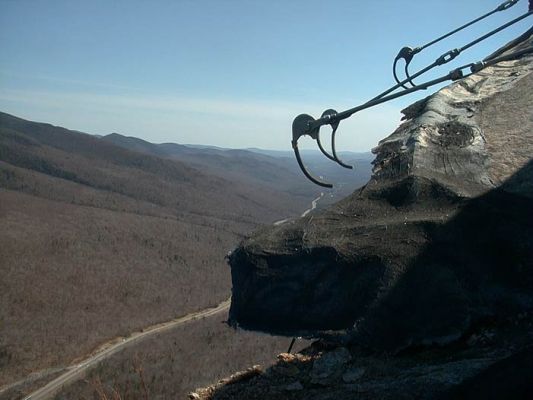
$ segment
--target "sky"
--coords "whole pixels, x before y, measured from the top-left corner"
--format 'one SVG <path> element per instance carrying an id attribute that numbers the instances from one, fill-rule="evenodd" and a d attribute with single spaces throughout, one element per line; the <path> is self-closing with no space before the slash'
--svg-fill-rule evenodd
<path id="1" fill-rule="evenodd" d="M 391 69 L 393 59 L 402 46 L 419 46 L 497 7 L 503 0 L 331 0 L 327 1 L 235 0 L 112 1 L 106 0 L 0 0 L 0 110 L 27 119 L 49 123 L 92 134 L 104 135 L 114 132 L 158 143 L 167 142 L 211 145 L 234 148 L 290 149 L 292 119 L 302 112 L 318 118 L 325 109 L 345 110 L 365 102 L 394 84 Z M 337 150 L 368 151 L 399 125 L 401 108 L 431 93 L 431 88 L 358 113 L 342 123 L 338 131 Z M 499 12 L 474 26 L 422 52 L 413 60 L 411 70 L 415 71 L 429 64 L 446 51 L 460 46 L 527 11 L 527 0 L 522 0 L 507 11 Z M 453 68 L 482 58 L 531 26 L 531 16 L 462 54 L 457 60 L 419 78 L 419 83 L 446 74 Z M 310 137 L 301 141 L 303 149 L 315 147 Z"/>

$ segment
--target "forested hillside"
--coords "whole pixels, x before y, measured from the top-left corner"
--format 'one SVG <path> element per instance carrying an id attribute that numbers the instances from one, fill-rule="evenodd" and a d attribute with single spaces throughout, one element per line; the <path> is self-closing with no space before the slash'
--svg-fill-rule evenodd
<path id="1" fill-rule="evenodd" d="M 235 174 L 229 172 L 226 180 L 221 169 L 217 175 L 177 160 L 129 150 L 93 136 L 46 124 L 30 122 L 5 114 L 0 114 L 0 305 L 0 386 L 22 379 L 32 372 L 64 366 L 113 337 L 124 335 L 143 327 L 216 304 L 230 296 L 230 276 L 224 257 L 243 237 L 261 224 L 300 214 L 317 194 L 316 188 L 302 189 L 297 193 L 276 189 L 274 185 L 261 185 L 258 180 L 235 180 Z M 274 172 L 275 164 L 270 162 L 268 173 Z"/>

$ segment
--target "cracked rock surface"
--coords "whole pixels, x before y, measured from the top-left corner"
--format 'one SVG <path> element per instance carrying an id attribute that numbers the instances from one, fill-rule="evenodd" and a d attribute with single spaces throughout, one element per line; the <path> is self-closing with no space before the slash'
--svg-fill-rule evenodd
<path id="1" fill-rule="evenodd" d="M 460 338 L 479 321 L 529 310 L 533 307 L 533 139 L 533 58 L 529 56 L 496 65 L 448 86 L 404 110 L 405 121 L 375 148 L 374 174 L 369 183 L 329 209 L 264 229 L 243 242 L 230 256 L 233 284 L 230 324 L 244 328 L 294 336 L 321 336 L 341 331 L 344 338 L 376 350 L 394 353 L 415 346 L 450 343 Z"/>
<path id="2" fill-rule="evenodd" d="M 300 354 L 281 354 L 276 365 L 256 373 L 241 373 L 240 378 L 199 390 L 190 397 L 204 400 L 285 399 L 337 400 L 352 399 L 533 399 L 533 56 L 501 63 L 452 84 L 405 109 L 403 123 L 375 148 L 374 174 L 368 184 L 330 208 L 256 232 L 230 255 L 233 285 L 230 325 L 284 335 L 317 337 L 321 338 Z M 532 37 L 518 47 L 533 43 Z"/>

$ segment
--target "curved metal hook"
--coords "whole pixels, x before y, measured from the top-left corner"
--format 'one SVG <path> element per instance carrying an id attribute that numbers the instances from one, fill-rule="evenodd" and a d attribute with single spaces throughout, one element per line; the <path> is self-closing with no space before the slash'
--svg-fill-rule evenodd
<path id="1" fill-rule="evenodd" d="M 336 153 L 335 142 L 335 137 L 338 126 L 338 125 L 334 127 L 332 134 L 331 147 L 332 145 L 332 152 L 334 156 L 337 163 L 343 167 L 349 169 L 353 169 L 353 166 L 351 165 L 346 164 L 341 160 L 339 158 Z"/>
<path id="2" fill-rule="evenodd" d="M 295 118 L 292 125 L 293 135 L 292 145 L 299 167 L 307 178 L 314 183 L 320 186 L 332 189 L 333 185 L 312 176 L 306 169 L 299 152 L 298 145 L 298 140 L 301 136 L 308 135 L 319 143 L 319 128 L 310 129 L 310 123 L 316 120 L 313 117 L 307 114 L 301 114 Z M 321 147 L 320 143 L 319 147 Z"/>
<path id="3" fill-rule="evenodd" d="M 393 64 L 393 75 L 394 79 L 398 85 L 399 85 L 404 89 L 408 89 L 408 87 L 401 83 L 397 75 L 396 69 L 397 63 L 399 60 L 398 56 L 394 61 Z"/>
<path id="4" fill-rule="evenodd" d="M 353 166 L 346 164 L 337 156 L 335 146 L 335 138 L 336 132 L 340 122 L 338 120 L 334 120 L 328 124 L 332 127 L 332 136 L 331 145 L 333 154 L 332 159 L 344 168 L 353 169 Z M 321 118 L 329 117 L 331 118 L 337 114 L 336 110 L 332 109 L 327 109 L 329 110 L 324 111 Z"/>
<path id="5" fill-rule="evenodd" d="M 415 55 L 420 52 L 420 48 L 413 48 L 406 46 L 400 50 L 393 63 L 393 76 L 397 84 L 403 88 L 408 90 L 408 87 L 401 83 L 397 75 L 397 64 L 400 59 L 405 59 L 405 65 L 404 70 L 408 79 L 408 82 L 414 87 L 415 85 L 412 80 L 408 73 L 408 66 L 412 60 Z"/>
<path id="6" fill-rule="evenodd" d="M 322 181 L 312 176 L 307 170 L 304 165 L 299 152 L 298 148 L 297 143 L 293 142 L 293 147 L 297 161 L 302 171 L 307 178 L 314 183 L 320 186 L 328 188 L 332 188 L 333 186 L 332 184 L 325 182 Z"/>
<path id="7" fill-rule="evenodd" d="M 318 134 L 316 141 L 317 139 L 317 143 L 320 150 L 327 158 L 333 161 L 337 162 L 337 160 L 325 150 L 321 143 L 320 138 L 320 137 Z"/>
<path id="8" fill-rule="evenodd" d="M 317 136 L 317 142 L 320 149 L 325 156 L 329 159 L 333 161 L 338 162 L 338 160 L 332 155 L 327 152 L 323 147 L 321 143 L 319 133 Z M 326 117 L 332 116 L 338 113 L 333 109 L 329 109 L 325 111 L 322 114 L 321 118 Z M 336 122 L 336 123 L 338 127 L 339 122 Z M 333 123 L 329 125 L 333 126 Z"/>
<path id="9" fill-rule="evenodd" d="M 408 80 L 412 87 L 415 87 L 416 85 L 413 81 L 410 75 L 408 68 L 410 63 L 406 63 L 404 68 L 404 72 Z"/>
<path id="10" fill-rule="evenodd" d="M 335 135 L 340 122 L 337 120 L 333 120 L 329 124 L 332 128 L 331 140 L 332 154 L 332 159 L 340 165 L 345 168 L 352 169 L 353 167 L 344 163 L 338 156 L 335 149 Z M 336 110 L 332 109 L 327 109 L 322 114 L 321 118 L 331 118 L 337 114 Z"/>

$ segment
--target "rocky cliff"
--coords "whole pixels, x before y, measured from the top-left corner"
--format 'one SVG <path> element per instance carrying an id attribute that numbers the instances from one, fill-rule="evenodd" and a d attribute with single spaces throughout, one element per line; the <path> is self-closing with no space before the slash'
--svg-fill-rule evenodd
<path id="1" fill-rule="evenodd" d="M 506 313 L 533 305 L 532 233 L 533 165 L 530 160 L 533 150 L 533 64 L 530 57 L 500 64 L 449 86 L 404 110 L 405 122 L 375 149 L 374 174 L 370 183 L 328 210 L 263 230 L 241 244 L 230 256 L 233 280 L 233 293 L 230 321 L 244 328 L 296 335 L 356 327 L 357 331 L 367 333 L 377 347 L 393 350 L 420 342 L 453 340 L 479 318 L 498 312 Z M 381 328 L 378 321 L 387 323 Z"/>
<path id="2" fill-rule="evenodd" d="M 450 85 L 405 109 L 402 125 L 376 147 L 373 175 L 369 183 L 330 209 L 264 229 L 242 243 L 229 257 L 232 273 L 233 291 L 229 322 L 234 326 L 278 334 L 326 337 L 303 355 L 281 357 L 279 364 L 253 379 L 253 384 L 235 384 L 205 392 L 205 396 L 220 399 L 247 392 L 246 398 L 351 398 L 356 393 L 362 398 L 455 398 L 467 395 L 483 384 L 488 396 L 506 393 L 509 387 L 489 389 L 488 383 L 513 385 L 519 395 L 533 389 L 533 367 L 532 339 L 533 279 L 533 59 L 531 55 L 513 61 L 503 62 Z M 526 369 L 512 372 L 513 363 Z M 519 46 L 532 46 L 531 37 Z"/>

